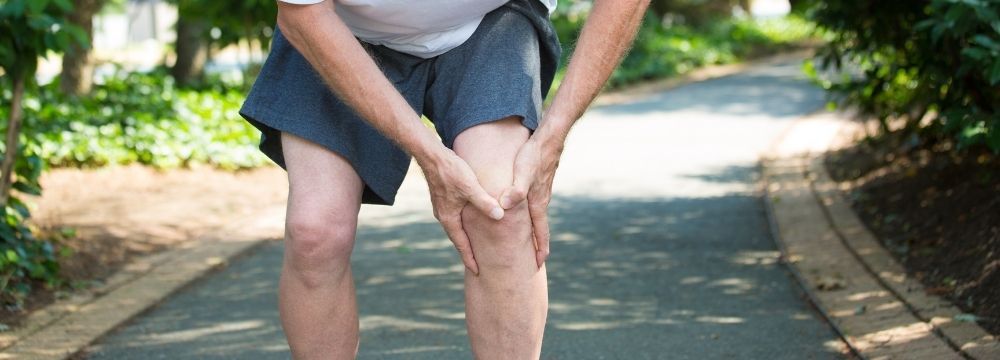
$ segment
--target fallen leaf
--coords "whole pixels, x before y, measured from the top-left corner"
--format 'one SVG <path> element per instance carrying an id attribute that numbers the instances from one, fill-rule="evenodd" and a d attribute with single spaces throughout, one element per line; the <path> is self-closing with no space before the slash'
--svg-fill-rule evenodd
<path id="1" fill-rule="evenodd" d="M 846 282 L 842 278 L 832 277 L 827 276 L 825 277 L 820 277 L 817 281 L 816 289 L 823 291 L 832 291 L 842 289 L 846 286 Z"/>
<path id="2" fill-rule="evenodd" d="M 926 293 L 934 295 L 946 295 L 952 293 L 953 289 L 952 287 L 948 286 L 939 286 L 935 287 L 930 287 L 926 288 Z"/>

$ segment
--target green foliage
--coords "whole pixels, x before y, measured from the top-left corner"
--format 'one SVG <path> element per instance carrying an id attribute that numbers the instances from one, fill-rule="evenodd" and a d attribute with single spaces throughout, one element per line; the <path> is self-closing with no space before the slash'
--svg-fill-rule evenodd
<path id="1" fill-rule="evenodd" d="M 23 297 L 30 292 L 32 282 L 39 281 L 50 287 L 58 286 L 62 281 L 58 275 L 59 271 L 58 256 L 55 251 L 53 241 L 36 238 L 27 221 L 30 217 L 29 209 L 19 196 L 11 196 L 5 206 L 0 209 L 0 239 L 0 297 L 4 302 L 18 305 Z M 41 189 L 38 180 L 44 165 L 40 157 L 31 153 L 29 149 L 22 147 L 15 166 L 15 173 L 19 175 L 13 187 L 19 194 L 40 195 Z"/>
<path id="2" fill-rule="evenodd" d="M 960 146 L 986 146 L 1000 154 L 1000 50 L 1000 1 L 982 0 L 927 0 L 874 2 L 859 0 L 838 0 L 815 2 L 807 12 L 827 33 L 830 41 L 822 50 L 821 68 L 839 70 L 843 77 L 833 80 L 825 79 L 820 82 L 838 96 L 841 103 L 855 106 L 864 113 L 878 119 L 884 132 L 897 132 L 923 140 L 955 139 Z"/>
<path id="3" fill-rule="evenodd" d="M 652 0 L 650 4 L 650 8 L 658 17 L 671 16 L 677 18 L 679 22 L 686 24 L 697 25 L 704 25 L 714 21 L 723 20 L 730 18 L 734 7 L 738 5 L 749 5 L 749 1 L 725 0 Z"/>
<path id="4" fill-rule="evenodd" d="M 64 19 L 72 10 L 71 0 L 10 0 L 0 4 L 0 34 L 4 34 L 0 39 L 0 65 L 6 72 L 17 76 L 34 74 L 39 56 L 44 57 L 51 51 L 64 51 L 73 43 L 87 44 L 86 35 L 81 29 L 66 24 Z"/>
<path id="5" fill-rule="evenodd" d="M 665 25 L 652 10 L 647 12 L 638 32 L 636 41 L 622 63 L 611 76 L 607 88 L 614 88 L 647 80 L 680 75 L 701 66 L 730 63 L 782 49 L 796 47 L 815 38 L 814 24 L 800 16 L 765 19 L 730 19 L 720 20 L 698 27 L 683 25 Z M 560 1 L 560 6 L 551 18 L 563 47 L 563 65 L 556 77 L 553 89 L 560 83 L 565 70 L 565 63 L 569 58 L 589 10 L 588 2 L 578 0 L 574 1 Z"/>
<path id="6" fill-rule="evenodd" d="M 720 20 L 701 27 L 693 27 L 680 25 L 666 26 L 652 13 L 647 13 L 632 49 L 614 73 L 609 81 L 609 87 L 616 87 L 644 80 L 680 75 L 701 66 L 736 62 L 746 58 L 794 46 L 810 38 L 813 30 L 810 23 L 800 18 L 794 17 L 760 20 Z"/>
<path id="7" fill-rule="evenodd" d="M 120 73 L 95 86 L 90 97 L 67 97 L 60 92 L 56 82 L 39 87 L 25 98 L 25 134 L 30 134 L 28 149 L 52 166 L 95 166 L 137 163 L 163 168 L 207 164 L 227 169 L 247 168 L 263 165 L 267 159 L 255 148 L 260 134 L 237 115 L 245 95 L 241 90 L 221 85 L 197 89 L 174 88 L 171 78 L 160 70 L 153 73 Z M 2 101 L 9 101 L 9 94 L 5 93 Z M 7 111 L 5 107 L 0 110 L 0 115 Z"/>
<path id="8" fill-rule="evenodd" d="M 43 167 L 42 161 L 30 148 L 32 144 L 22 140 L 19 145 L 1 143 L 5 157 L 15 154 L 11 176 L 13 190 L 4 204 L 0 204 L 0 279 L 0 300 L 17 305 L 30 290 L 33 282 L 40 281 L 50 286 L 59 284 L 57 256 L 50 241 L 36 238 L 27 223 L 31 213 L 21 198 L 22 195 L 39 195 L 41 191 L 38 180 Z M 66 23 L 65 18 L 72 10 L 72 3 L 68 0 L 11 0 L 0 3 L 0 52 L 0 65 L 6 74 L 0 80 L 4 84 L 32 84 L 39 57 L 44 57 L 50 52 L 61 52 L 76 44 L 87 46 L 86 35 L 82 30 Z M 8 115 L 11 108 L 21 104 L 10 104 L 9 100 L 2 105 L 4 133 L 18 129 Z M 5 98 L 10 98 L 10 86 L 4 85 Z M 25 137 L 22 133 L 13 132 L 13 136 Z"/>
<path id="9" fill-rule="evenodd" d="M 277 14 L 277 2 L 273 0 L 175 0 L 181 15 L 189 19 L 198 19 L 203 21 L 207 24 L 205 37 L 219 46 L 224 46 L 236 43 L 244 39 L 257 39 L 262 47 L 268 46 Z M 218 29 L 217 37 L 212 36 L 210 29 Z"/>

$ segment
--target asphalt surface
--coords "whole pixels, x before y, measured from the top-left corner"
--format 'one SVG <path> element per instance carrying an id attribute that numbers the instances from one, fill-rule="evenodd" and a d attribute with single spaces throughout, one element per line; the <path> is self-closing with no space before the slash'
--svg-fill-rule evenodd
<path id="1" fill-rule="evenodd" d="M 836 335 L 810 307 L 788 271 L 777 262 L 779 254 L 770 233 L 757 183 L 757 157 L 795 118 L 822 108 L 824 94 L 801 77 L 799 62 L 756 67 L 737 75 L 691 84 L 628 103 L 591 109 L 572 132 L 557 178 L 551 212 L 554 238 L 549 263 L 550 307 L 542 359 L 839 359 Z M 423 180 L 412 169 L 395 207 L 364 207 L 353 262 L 359 297 L 362 332 L 360 359 L 471 359 L 464 325 L 461 263 L 431 215 Z M 289 359 L 276 309 L 276 288 L 283 249 L 281 241 L 272 241 L 210 276 L 203 278 L 88 348 L 88 359 Z"/>

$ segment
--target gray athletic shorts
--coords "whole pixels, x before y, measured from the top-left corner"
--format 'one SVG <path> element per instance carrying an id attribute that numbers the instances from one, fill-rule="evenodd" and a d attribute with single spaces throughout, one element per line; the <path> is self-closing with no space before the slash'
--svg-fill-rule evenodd
<path id="1" fill-rule="evenodd" d="M 450 148 L 459 133 L 472 126 L 517 115 L 525 127 L 534 130 L 541 119 L 542 104 L 558 66 L 561 48 L 545 7 L 538 0 L 513 0 L 486 15 L 474 34 L 462 45 L 434 58 L 424 59 L 395 51 L 383 46 L 362 43 L 388 78 L 417 112 L 425 115 L 433 122 L 445 145 Z M 391 205 L 408 168 L 411 157 L 358 116 L 334 94 L 298 51 L 277 30 L 274 34 L 270 54 L 240 111 L 241 115 L 262 132 L 260 150 L 284 169 L 280 132 L 288 132 L 318 144 L 341 155 L 349 161 L 365 183 L 363 203 Z"/>

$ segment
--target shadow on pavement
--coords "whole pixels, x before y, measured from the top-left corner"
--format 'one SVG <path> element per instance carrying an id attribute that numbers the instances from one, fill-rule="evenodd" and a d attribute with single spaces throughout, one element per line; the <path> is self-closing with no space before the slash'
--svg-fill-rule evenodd
<path id="1" fill-rule="evenodd" d="M 787 271 L 778 262 L 779 254 L 771 237 L 760 196 L 751 189 L 758 176 L 757 156 L 791 120 L 823 106 L 823 92 L 802 80 L 797 62 L 758 67 L 738 75 L 688 85 L 629 104 L 593 108 L 576 129 L 562 164 L 552 209 L 552 254 L 549 262 L 550 310 L 542 359 L 839 359 L 837 336 L 809 307 Z M 364 209 L 353 259 L 361 316 L 361 359 L 471 359 L 465 334 L 461 262 L 426 205 L 407 207 Z M 282 242 L 272 242 L 215 275 L 205 278 L 91 347 L 90 359 L 285 359 L 289 357 L 276 312 L 276 285 L 282 257 Z"/>
<path id="2" fill-rule="evenodd" d="M 809 309 L 779 263 L 758 198 L 750 193 L 700 198 L 667 198 L 643 201 L 559 196 L 552 204 L 553 254 L 549 262 L 551 303 L 543 359 L 605 358 L 610 359 L 695 359 L 732 357 L 762 359 L 838 358 L 828 341 L 834 337 Z M 402 215 L 413 220 L 385 225 L 362 223 L 353 260 L 361 313 L 362 359 L 471 359 L 465 335 L 461 264 L 439 226 L 426 214 Z M 213 276 L 200 281 L 148 313 L 142 322 L 128 325 L 91 349 L 91 359 L 199 358 L 204 359 L 289 358 L 276 312 L 276 287 L 282 252 L 282 242 L 272 242 Z M 695 175 L 709 181 L 744 182 L 755 177 L 754 167 L 730 167 L 717 174 Z"/>

